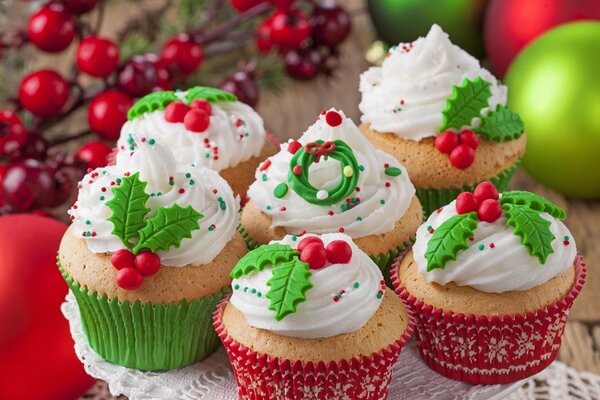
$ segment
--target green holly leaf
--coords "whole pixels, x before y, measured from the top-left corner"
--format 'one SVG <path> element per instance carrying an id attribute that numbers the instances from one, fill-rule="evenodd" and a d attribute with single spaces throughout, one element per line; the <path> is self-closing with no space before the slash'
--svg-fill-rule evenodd
<path id="1" fill-rule="evenodd" d="M 428 264 L 427 271 L 429 272 L 437 268 L 444 269 L 446 263 L 451 260 L 456 260 L 457 252 L 468 248 L 467 242 L 468 238 L 473 237 L 473 233 L 477 226 L 477 217 L 475 212 L 457 215 L 450 218 L 440 225 L 434 232 L 428 243 L 425 255 Z"/>
<path id="2" fill-rule="evenodd" d="M 508 107 L 498 104 L 496 110 L 491 112 L 486 116 L 482 118 L 481 126 L 474 131 L 488 140 L 493 140 L 499 142 L 503 142 L 509 140 L 513 140 L 521 136 L 524 132 L 524 124 L 519 115 L 511 110 Z"/>
<path id="3" fill-rule="evenodd" d="M 446 101 L 446 108 L 442 111 L 443 117 L 443 122 L 439 132 L 441 132 L 450 128 L 455 128 L 460 130 L 463 126 L 471 124 L 473 118 L 481 116 L 481 111 L 488 106 L 488 100 L 491 96 L 491 84 L 480 77 L 478 77 L 473 80 L 466 78 L 460 86 L 455 85 L 452 89 L 452 95 Z"/>
<path id="4" fill-rule="evenodd" d="M 520 206 L 520 205 L 507 203 L 503 205 L 503 209 L 507 217 L 507 226 L 512 226 L 514 229 L 514 234 L 521 238 L 521 244 L 525 246 L 529 251 L 530 255 L 538 258 L 541 264 L 544 264 L 550 254 L 554 252 L 551 244 L 555 237 L 550 229 L 551 223 L 547 220 L 541 217 L 540 212 L 527 207 Z"/>
<path id="5" fill-rule="evenodd" d="M 279 321 L 289 314 L 296 312 L 297 305 L 306 300 L 306 292 L 313 286 L 309 279 L 312 274 L 309 268 L 309 264 L 301 261 L 296 256 L 290 261 L 285 262 L 272 270 L 272 276 L 267 283 L 270 288 L 266 295 L 270 301 L 269 310 L 275 311 L 275 319 Z"/>
<path id="6" fill-rule="evenodd" d="M 138 237 L 140 231 L 145 225 L 144 217 L 151 210 L 145 205 L 150 196 L 145 193 L 146 182 L 140 181 L 138 172 L 122 179 L 122 185 L 112 188 L 113 198 L 106 202 L 106 206 L 113 212 L 108 219 L 113 225 L 112 233 L 121 239 L 124 245 L 128 248 L 134 247 L 130 240 Z"/>
<path id="7" fill-rule="evenodd" d="M 288 245 L 276 243 L 273 244 L 265 245 L 251 251 L 241 258 L 233 269 L 230 275 L 232 278 L 237 279 L 248 274 L 253 271 L 262 271 L 266 265 L 270 265 L 275 266 L 282 262 L 289 262 L 295 257 L 299 257 L 300 253 Z"/>
<path id="8" fill-rule="evenodd" d="M 506 204 L 525 205 L 531 209 L 542 212 L 546 212 L 555 218 L 562 219 L 566 217 L 565 211 L 548 200 L 536 194 L 525 191 L 510 191 L 503 193 L 499 200 L 502 205 Z"/>
<path id="9" fill-rule="evenodd" d="M 140 116 L 145 113 L 148 113 L 166 108 L 168 104 L 179 100 L 173 91 L 164 91 L 162 92 L 156 92 L 146 95 L 135 103 L 130 109 L 128 113 L 128 120 L 132 120 Z"/>
<path id="10" fill-rule="evenodd" d="M 212 103 L 219 102 L 232 102 L 237 101 L 237 97 L 231 93 L 218 89 L 209 87 L 197 86 L 188 90 L 186 94 L 186 101 L 189 103 L 196 99 L 203 99 Z"/>
<path id="11" fill-rule="evenodd" d="M 190 206 L 183 208 L 177 204 L 167 208 L 161 207 L 157 209 L 157 214 L 153 217 L 146 220 L 146 225 L 140 232 L 140 240 L 133 250 L 136 254 L 143 249 L 147 249 L 153 252 L 160 250 L 167 251 L 171 246 L 179 247 L 183 238 L 191 238 L 191 232 L 200 228 L 198 220 L 204 216 L 195 210 Z"/>

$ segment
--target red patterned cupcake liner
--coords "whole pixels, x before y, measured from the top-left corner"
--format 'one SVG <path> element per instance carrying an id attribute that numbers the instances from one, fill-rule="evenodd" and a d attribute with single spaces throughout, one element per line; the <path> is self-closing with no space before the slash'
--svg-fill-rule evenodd
<path id="1" fill-rule="evenodd" d="M 385 399 L 391 379 L 392 371 L 402 349 L 410 337 L 414 326 L 414 318 L 411 311 L 407 309 L 409 316 L 409 322 L 406 330 L 400 339 L 381 351 L 360 358 L 356 357 L 348 360 L 325 362 L 321 361 L 317 362 L 283 359 L 256 352 L 231 338 L 228 334 L 222 322 L 223 312 L 231 296 L 227 296 L 219 303 L 213 316 L 214 326 L 226 349 L 236 378 L 240 400 L 276 400 L 309 399 L 320 400 L 346 399 L 350 400 L 359 399 L 368 400 Z"/>
<path id="2" fill-rule="evenodd" d="M 401 284 L 399 280 L 398 271 L 401 259 L 397 259 L 392 267 L 392 282 L 395 290 L 413 311 L 416 319 L 415 335 L 422 358 L 431 369 L 449 378 L 473 384 L 502 384 L 517 381 L 531 376 L 543 370 L 555 359 L 561 344 L 562 337 L 569 312 L 586 279 L 586 267 L 581 256 L 577 255 L 574 264 L 576 274 L 575 283 L 567 296 L 546 308 L 524 314 L 497 316 L 467 315 L 437 308 L 413 297 Z"/>

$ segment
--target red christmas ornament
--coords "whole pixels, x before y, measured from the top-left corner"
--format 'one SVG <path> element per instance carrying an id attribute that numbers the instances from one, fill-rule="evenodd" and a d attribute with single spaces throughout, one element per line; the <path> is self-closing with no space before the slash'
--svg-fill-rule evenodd
<path id="1" fill-rule="evenodd" d="M 316 76 L 323 66 L 323 56 L 316 48 L 309 48 L 303 49 L 292 49 L 287 51 L 285 55 L 284 62 L 287 73 L 291 77 L 298 80 L 307 80 Z"/>
<path id="2" fill-rule="evenodd" d="M 143 282 L 143 277 L 140 272 L 135 269 L 136 268 L 126 267 L 118 271 L 116 275 L 116 279 L 117 285 L 121 288 L 125 290 L 134 290 L 141 286 Z"/>
<path id="3" fill-rule="evenodd" d="M 96 36 L 90 36 L 83 39 L 79 45 L 76 56 L 76 63 L 78 68 L 89 75 L 96 77 L 105 77 L 115 71 L 118 65 L 119 59 L 119 52 L 118 48 L 114 42 L 110 40 Z"/>
<path id="4" fill-rule="evenodd" d="M 437 150 L 441 152 L 446 154 L 450 154 L 459 144 L 459 136 L 451 131 L 445 131 L 435 137 L 434 144 Z"/>
<path id="5" fill-rule="evenodd" d="M 190 103 L 190 107 L 193 109 L 199 109 L 203 111 L 208 115 L 212 115 L 212 107 L 210 102 L 206 100 L 202 99 L 195 99 Z"/>
<path id="6" fill-rule="evenodd" d="M 460 169 L 465 169 L 469 167 L 473 162 L 475 158 L 475 150 L 469 146 L 465 144 L 459 144 L 455 149 L 451 151 L 450 156 L 450 160 L 453 166 Z"/>
<path id="7" fill-rule="evenodd" d="M 327 124 L 333 127 L 339 126 L 342 122 L 342 118 L 340 114 L 338 112 L 334 111 L 328 111 L 325 116 L 325 117 Z"/>
<path id="8" fill-rule="evenodd" d="M 500 216 L 502 212 L 501 204 L 496 200 L 492 199 L 485 199 L 480 205 L 477 211 L 477 215 L 479 220 L 491 223 L 495 222 Z"/>
<path id="9" fill-rule="evenodd" d="M 0 156 L 5 156 L 13 153 L 23 147 L 26 143 L 29 135 L 18 115 L 13 112 L 4 110 L 0 110 Z"/>
<path id="10" fill-rule="evenodd" d="M 121 249 L 113 253 L 111 257 L 111 264 L 118 270 L 126 268 L 134 268 L 134 261 L 136 257 L 130 250 L 126 249 Z"/>
<path id="11" fill-rule="evenodd" d="M 286 11 L 278 10 L 267 20 L 271 30 L 271 39 L 273 43 L 286 48 L 296 49 L 311 35 L 310 20 L 299 10 L 295 9 Z"/>
<path id="12" fill-rule="evenodd" d="M 310 237 L 303 238 L 298 244 L 297 249 L 299 252 L 302 252 L 304 248 L 308 245 L 312 243 L 317 243 L 324 247 L 323 241 L 318 237 L 314 236 L 310 236 Z"/>
<path id="13" fill-rule="evenodd" d="M 47 118 L 58 115 L 68 99 L 69 95 L 69 86 L 62 76 L 50 69 L 43 69 L 28 74 L 22 79 L 19 89 L 19 101 L 22 106 L 31 112 L 43 118 Z"/>
<path id="14" fill-rule="evenodd" d="M 302 149 L 302 144 L 298 141 L 294 140 L 288 144 L 287 151 L 291 153 L 291 154 L 295 154 L 301 147 Z"/>
<path id="15" fill-rule="evenodd" d="M 160 257 L 156 254 L 152 252 L 148 251 L 143 251 L 135 256 L 135 267 L 143 276 L 147 276 L 154 275 L 159 269 L 161 265 Z"/>
<path id="16" fill-rule="evenodd" d="M 100 0 L 62 0 L 62 4 L 71 12 L 78 15 L 84 14 L 94 9 Z"/>
<path id="17" fill-rule="evenodd" d="M 350 19 L 346 11 L 335 2 L 316 2 L 312 12 L 310 20 L 312 31 L 312 38 L 317 43 L 326 46 L 334 47 L 342 43 L 350 33 L 351 27 Z"/>
<path id="18" fill-rule="evenodd" d="M 133 97 L 141 97 L 151 92 L 157 83 L 157 71 L 154 63 L 143 56 L 137 56 L 123 64 L 119 70 L 117 78 L 119 88 Z"/>
<path id="19" fill-rule="evenodd" d="M 85 163 L 86 166 L 93 169 L 103 167 L 108 164 L 108 155 L 112 153 L 112 148 L 104 143 L 99 141 L 96 141 L 87 143 L 80 147 L 76 154 L 77 159 Z"/>
<path id="20" fill-rule="evenodd" d="M 475 150 L 478 146 L 478 142 L 479 138 L 477 134 L 471 130 L 464 130 L 460 133 L 459 138 L 459 140 L 461 144 L 465 144 L 474 149 Z"/>
<path id="21" fill-rule="evenodd" d="M 484 23 L 484 40 L 488 57 L 496 74 L 502 79 L 508 68 L 518 53 L 530 42 L 553 27 L 572 21 L 585 19 L 596 20 L 600 19 L 600 2 L 591 0 L 491 0 L 487 8 Z"/>
<path id="22" fill-rule="evenodd" d="M 56 265 L 56 255 L 67 225 L 55 219 L 33 215 L 8 215 L 0 218 L 0 327 L 0 392 L 4 399 L 77 399 L 96 381 L 85 373 L 83 366 L 76 356 L 68 322 L 62 314 L 60 308 L 69 289 Z"/>
<path id="23" fill-rule="evenodd" d="M 186 113 L 184 119 L 184 124 L 187 130 L 194 132 L 203 132 L 209 127 L 210 123 L 210 118 L 208 114 L 204 111 L 199 109 L 192 109 Z"/>
<path id="24" fill-rule="evenodd" d="M 472 193 L 468 192 L 461 192 L 457 197 L 455 205 L 457 210 L 458 214 L 465 214 L 471 212 L 477 211 L 479 205 L 478 201 Z"/>
<path id="25" fill-rule="evenodd" d="M 326 251 L 322 243 L 310 243 L 303 248 L 300 255 L 300 260 L 309 264 L 310 269 L 319 269 L 324 267 L 327 260 L 327 256 Z"/>
<path id="26" fill-rule="evenodd" d="M 176 101 L 171 103 L 165 108 L 164 113 L 164 117 L 166 121 L 173 123 L 179 123 L 183 122 L 186 114 L 190 109 L 189 107 L 182 102 Z"/>
<path id="27" fill-rule="evenodd" d="M 162 50 L 161 57 L 166 66 L 174 66 L 176 70 L 185 75 L 189 75 L 199 68 L 203 59 L 203 49 L 201 45 L 193 41 L 188 35 L 182 34 L 166 42 Z"/>
<path id="28" fill-rule="evenodd" d="M 115 140 L 119 138 L 121 127 L 127 120 L 127 114 L 129 109 L 132 105 L 132 99 L 125 94 L 117 90 L 112 89 L 101 93 L 93 99 L 88 108 L 88 120 L 90 128 L 94 131 L 101 137 L 108 140 Z"/>
<path id="29" fill-rule="evenodd" d="M 234 9 L 235 9 L 239 12 L 243 12 L 259 4 L 264 2 L 266 0 L 230 0 L 230 3 Z"/>
<path id="30" fill-rule="evenodd" d="M 480 205 L 484 200 L 489 199 L 497 200 L 499 198 L 499 194 L 497 189 L 491 182 L 485 181 L 478 184 L 473 193 L 474 197 Z"/>
<path id="31" fill-rule="evenodd" d="M 327 261 L 332 264 L 348 264 L 352 256 L 352 250 L 350 245 L 346 242 L 342 240 L 334 240 L 327 245 L 326 249 Z"/>
<path id="32" fill-rule="evenodd" d="M 59 4 L 50 4 L 43 7 L 31 16 L 28 22 L 27 29 L 27 33 L 29 38 L 34 45 L 42 51 L 51 52 L 59 52 L 67 48 L 73 40 L 76 32 L 72 14 Z"/>

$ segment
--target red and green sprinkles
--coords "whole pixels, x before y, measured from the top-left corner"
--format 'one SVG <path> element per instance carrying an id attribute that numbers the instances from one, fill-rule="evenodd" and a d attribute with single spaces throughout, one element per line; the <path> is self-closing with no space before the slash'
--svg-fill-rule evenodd
<path id="1" fill-rule="evenodd" d="M 288 192 L 289 187 L 288 186 L 286 183 L 281 183 L 275 187 L 274 192 L 274 196 L 277 198 L 283 198 Z"/>

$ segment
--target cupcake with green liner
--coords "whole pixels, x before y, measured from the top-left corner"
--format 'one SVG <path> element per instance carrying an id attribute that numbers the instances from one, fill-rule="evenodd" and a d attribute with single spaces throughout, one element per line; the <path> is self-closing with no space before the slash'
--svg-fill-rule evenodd
<path id="1" fill-rule="evenodd" d="M 447 377 L 475 384 L 502 384 L 524 379 L 544 369 L 554 360 L 559 350 L 568 313 L 585 280 L 586 270 L 582 258 L 578 255 L 573 237 L 561 220 L 565 217 L 564 211 L 540 196 L 525 191 L 510 191 L 499 195 L 492 183 L 483 182 L 472 192 L 462 192 L 456 200 L 434 212 L 418 230 L 415 244 L 409 253 L 393 265 L 392 278 L 396 290 L 414 312 L 416 319 L 416 335 L 421 356 L 432 369 Z"/>
<path id="2" fill-rule="evenodd" d="M 427 215 L 453 200 L 464 190 L 472 190 L 480 182 L 489 180 L 501 191 L 505 190 L 525 151 L 524 125 L 519 116 L 506 106 L 507 88 L 497 81 L 491 73 L 480 66 L 479 61 L 452 43 L 438 25 L 433 25 L 427 36 L 410 43 L 402 43 L 391 48 L 381 67 L 372 67 L 361 75 L 360 86 L 362 97 L 359 107 L 362 113 L 360 130 L 375 146 L 393 155 L 406 166 Z"/>
<path id="3" fill-rule="evenodd" d="M 163 370 L 181 367 L 203 359 L 213 352 L 219 342 L 211 323 L 211 317 L 216 305 L 229 290 L 229 274 L 235 264 L 246 252 L 245 242 L 236 230 L 239 220 L 239 201 L 225 181 L 216 172 L 206 168 L 178 163 L 169 150 L 157 140 L 143 135 L 133 135 L 132 150 L 119 153 L 115 165 L 90 171 L 79 184 L 78 199 L 69 211 L 72 223 L 62 240 L 58 255 L 59 267 L 78 303 L 84 330 L 92 349 L 112 363 L 141 370 Z"/>
<path id="4" fill-rule="evenodd" d="M 279 153 L 265 160 L 256 171 L 256 180 L 248 190 L 250 200 L 242 212 L 241 228 L 250 248 L 283 238 L 286 234 L 301 235 L 307 232 L 318 234 L 336 232 L 346 233 L 353 238 L 354 242 L 378 264 L 388 279 L 389 266 L 397 254 L 411 244 L 417 228 L 423 220 L 421 205 L 415 195 L 415 190 L 404 167 L 390 155 L 375 149 L 361 134 L 355 124 L 340 111 L 332 109 L 321 113 L 316 121 L 298 140 L 283 144 Z"/>
<path id="5" fill-rule="evenodd" d="M 242 258 L 232 272 L 232 296 L 219 304 L 214 315 L 214 324 L 231 360 L 241 399 L 318 398 L 323 399 L 360 398 L 385 398 L 390 381 L 393 366 L 412 331 L 413 317 L 399 298 L 386 286 L 380 271 L 370 258 L 346 234 L 332 233 L 320 235 L 306 235 L 303 239 L 289 234 L 283 240 L 259 247 Z"/>
<path id="6" fill-rule="evenodd" d="M 133 133 L 151 137 L 169 147 L 175 158 L 183 164 L 194 164 L 218 171 L 227 181 L 236 195 L 245 195 L 247 188 L 253 180 L 253 172 L 261 161 L 276 152 L 276 146 L 265 130 L 262 118 L 250 106 L 238 101 L 235 95 L 214 88 L 197 86 L 185 91 L 172 91 L 154 92 L 144 97 L 134 104 L 128 115 L 128 121 L 123 125 L 117 146 L 120 151 L 129 151 Z"/>

